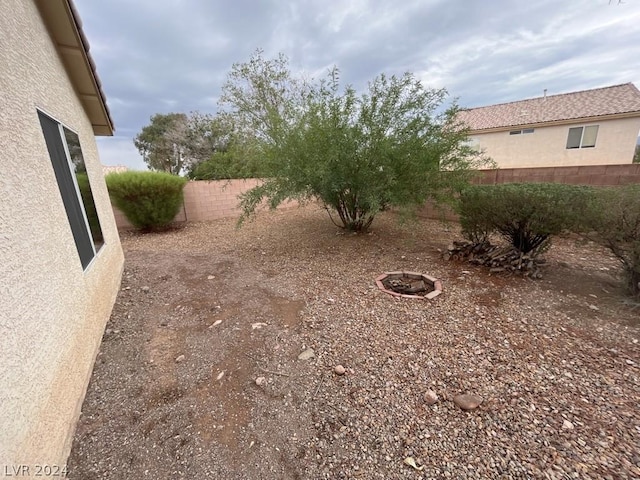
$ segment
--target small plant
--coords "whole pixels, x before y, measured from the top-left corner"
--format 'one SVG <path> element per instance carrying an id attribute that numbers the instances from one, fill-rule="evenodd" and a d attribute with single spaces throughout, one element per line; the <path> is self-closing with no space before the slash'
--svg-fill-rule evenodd
<path id="1" fill-rule="evenodd" d="M 591 190 L 587 187 L 559 184 L 532 183 L 530 184 L 511 184 L 471 186 L 462 192 L 459 207 L 460 220 L 465 237 L 473 243 L 482 243 L 492 233 L 498 233 L 516 249 L 523 254 L 537 255 L 549 248 L 552 236 L 573 228 L 581 215 L 581 210 L 585 208 Z"/>
<path id="2" fill-rule="evenodd" d="M 640 185 L 630 185 L 623 187 L 603 188 L 595 191 L 587 214 L 583 220 L 583 230 L 588 231 L 587 236 L 610 250 L 622 264 L 626 279 L 628 289 L 633 296 L 640 298 Z"/>
<path id="3" fill-rule="evenodd" d="M 129 221 L 136 227 L 143 230 L 159 230 L 167 227 L 173 220 L 181 207 L 183 199 L 183 189 L 187 181 L 185 178 L 162 172 L 149 172 L 129 171 L 125 172 L 108 174 L 105 178 L 111 199 L 117 208 L 121 210 Z"/>

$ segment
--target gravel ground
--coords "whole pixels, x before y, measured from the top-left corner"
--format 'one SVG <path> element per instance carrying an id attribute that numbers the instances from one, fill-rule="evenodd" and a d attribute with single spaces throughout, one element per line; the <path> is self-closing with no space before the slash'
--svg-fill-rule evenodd
<path id="1" fill-rule="evenodd" d="M 218 479 L 489 479 L 640 479 L 640 306 L 626 300 L 615 277 L 619 267 L 605 251 L 570 237 L 558 239 L 548 254 L 543 280 L 490 275 L 482 268 L 441 259 L 450 241 L 460 238 L 458 225 L 429 220 L 403 226 L 392 213 L 380 215 L 367 235 L 343 234 L 315 205 L 300 209 L 264 213 L 238 231 L 233 220 L 187 225 L 182 229 L 161 234 L 123 236 L 126 261 L 122 288 L 104 336 L 75 437 L 69 467 L 73 479 L 213 478 Z M 377 290 L 373 280 L 382 272 L 397 270 L 424 272 L 442 280 L 445 292 L 433 301 L 394 298 Z M 453 400 L 462 393 L 483 398 L 478 408 L 464 411 Z"/>

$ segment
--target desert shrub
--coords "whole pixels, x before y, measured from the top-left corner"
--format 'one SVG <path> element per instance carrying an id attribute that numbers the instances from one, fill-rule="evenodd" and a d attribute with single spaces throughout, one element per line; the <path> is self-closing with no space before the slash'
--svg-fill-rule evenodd
<path id="1" fill-rule="evenodd" d="M 145 230 L 155 230 L 165 228 L 171 223 L 181 207 L 183 198 L 183 188 L 187 181 L 185 178 L 162 172 L 149 172 L 129 171 L 125 172 L 108 174 L 105 178 L 111 199 L 117 208 L 121 210 L 129 221 L 137 228 Z"/>
<path id="2" fill-rule="evenodd" d="M 196 180 L 219 180 L 232 179 L 259 178 L 265 175 L 261 170 L 259 162 L 253 161 L 240 161 L 236 156 L 229 152 L 216 152 L 207 160 L 194 166 L 188 173 L 189 178 Z"/>
<path id="3" fill-rule="evenodd" d="M 272 60 L 264 59 L 260 50 L 246 63 L 234 64 L 222 91 L 221 104 L 246 138 L 232 148 L 251 146 L 252 152 L 236 151 L 239 158 L 255 156 L 263 168 L 265 181 L 240 195 L 243 218 L 247 218 L 266 202 L 272 209 L 288 199 L 300 201 L 319 200 L 337 226 L 356 232 L 366 232 L 378 213 L 392 207 L 410 211 L 422 208 L 426 200 L 447 197 L 467 183 L 475 168 L 485 164 L 485 158 L 467 143 L 467 127 L 460 121 L 455 101 L 448 106 L 446 90 L 427 88 L 413 73 L 389 77 L 382 74 L 371 80 L 365 92 L 359 93 L 351 86 L 342 86 L 338 68 L 332 69 L 325 80 L 311 82 L 292 73 L 284 55 Z"/>
<path id="4" fill-rule="evenodd" d="M 622 263 L 628 287 L 632 295 L 640 298 L 640 185 L 631 185 L 623 187 L 603 188 L 594 191 L 587 214 L 583 218 L 582 227 L 588 237 L 609 249 Z"/>
<path id="5" fill-rule="evenodd" d="M 516 249 L 525 254 L 531 253 L 535 255 L 544 251 L 550 246 L 551 237 L 565 230 L 574 229 L 588 203 L 590 188 L 570 185 L 543 183 L 524 184 L 476 185 L 462 190 L 459 205 L 460 220 L 464 236 L 469 240 L 475 243 L 483 241 L 492 233 L 498 233 Z"/>

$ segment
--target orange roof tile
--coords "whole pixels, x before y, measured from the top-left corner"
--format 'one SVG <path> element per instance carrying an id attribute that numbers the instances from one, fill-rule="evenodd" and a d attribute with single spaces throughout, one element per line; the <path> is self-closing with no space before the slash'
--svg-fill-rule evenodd
<path id="1" fill-rule="evenodd" d="M 463 110 L 459 114 L 461 120 L 468 124 L 472 131 L 529 125 L 575 119 L 581 119 L 637 112 L 640 117 L 640 92 L 632 82 L 626 84 L 562 94 L 546 96 L 506 103 Z"/>

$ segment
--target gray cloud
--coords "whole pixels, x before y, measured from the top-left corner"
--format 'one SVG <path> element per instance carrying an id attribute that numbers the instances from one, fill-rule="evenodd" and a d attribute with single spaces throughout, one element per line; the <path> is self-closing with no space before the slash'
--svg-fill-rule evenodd
<path id="1" fill-rule="evenodd" d="M 576 2 L 497 0 L 489 3 L 476 1 L 410 0 L 399 3 L 386 0 L 352 0 L 348 2 L 308 0 L 294 2 L 279 0 L 163 0 L 112 0 L 103 2 L 76 0 L 117 128 L 116 137 L 98 139 L 103 163 L 145 168 L 131 140 L 154 113 L 197 110 L 214 113 L 222 84 L 233 63 L 246 61 L 256 48 L 263 48 L 268 57 L 283 51 L 290 59 L 292 68 L 317 77 L 336 64 L 341 70 L 342 80 L 360 89 L 378 73 L 415 72 L 428 86 L 445 87 L 464 106 L 476 106 L 539 96 L 546 87 L 550 94 L 628 82 L 640 83 L 640 64 L 636 47 L 640 42 L 640 2 L 630 0 L 620 5 L 603 0 Z"/>

